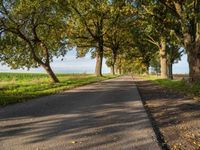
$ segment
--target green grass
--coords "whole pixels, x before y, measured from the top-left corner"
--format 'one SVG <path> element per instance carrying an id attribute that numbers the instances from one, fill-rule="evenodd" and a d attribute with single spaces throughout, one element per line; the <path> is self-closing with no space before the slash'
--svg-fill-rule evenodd
<path id="1" fill-rule="evenodd" d="M 97 77 L 93 75 L 89 74 L 59 74 L 56 76 L 60 79 L 60 83 L 53 84 L 50 80 L 48 76 L 45 74 L 23 73 L 0 73 L 0 105 L 6 105 L 14 103 L 21 102 L 25 101 L 29 99 L 44 95 L 54 94 L 59 92 L 79 86 L 84 85 L 95 82 L 116 77 L 117 76 L 108 75 L 103 76 L 105 77 Z"/>
<path id="2" fill-rule="evenodd" d="M 199 83 L 192 85 L 188 84 L 186 81 L 182 80 L 176 80 L 162 79 L 156 76 L 152 75 L 147 75 L 149 76 L 142 76 L 143 79 L 148 80 L 152 82 L 160 85 L 167 88 L 171 89 L 175 91 L 182 92 L 186 94 L 198 96 L 200 95 L 200 83 Z"/>

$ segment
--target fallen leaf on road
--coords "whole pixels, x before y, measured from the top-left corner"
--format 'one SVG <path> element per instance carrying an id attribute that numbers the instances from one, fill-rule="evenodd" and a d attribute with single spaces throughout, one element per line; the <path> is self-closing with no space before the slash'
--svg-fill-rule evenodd
<path id="1" fill-rule="evenodd" d="M 69 143 L 74 144 L 78 143 L 76 142 L 78 141 L 72 141 Z"/>

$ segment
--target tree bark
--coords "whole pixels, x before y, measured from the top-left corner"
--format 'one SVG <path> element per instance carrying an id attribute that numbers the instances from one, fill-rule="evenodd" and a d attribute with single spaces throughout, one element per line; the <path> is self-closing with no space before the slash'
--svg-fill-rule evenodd
<path id="1" fill-rule="evenodd" d="M 121 75 L 122 74 L 122 70 L 121 65 L 118 69 L 119 74 Z"/>
<path id="2" fill-rule="evenodd" d="M 196 23 L 196 29 L 195 38 L 194 45 L 191 41 L 190 45 L 187 46 L 188 61 L 189 65 L 189 76 L 192 83 L 194 83 L 200 80 L 200 23 Z M 187 45 L 187 43 L 184 44 Z M 190 37 L 191 39 L 191 34 Z"/>
<path id="3" fill-rule="evenodd" d="M 112 51 L 112 67 L 111 65 L 112 69 L 111 67 L 112 71 L 112 74 L 115 75 L 115 69 L 116 71 L 115 66 L 117 58 L 117 48 L 114 48 L 113 46 Z"/>
<path id="4" fill-rule="evenodd" d="M 188 12 L 183 10 L 182 4 L 178 2 L 174 2 L 175 7 L 176 11 L 181 19 L 180 18 L 182 30 L 183 36 L 183 40 L 184 46 L 186 50 L 188 57 L 189 71 L 190 83 L 196 83 L 200 78 L 200 23 L 197 21 L 199 20 L 198 15 L 200 11 L 200 2 L 199 0 L 195 0 L 194 2 L 194 6 L 193 13 L 195 14 L 192 19 L 188 20 Z M 189 21 L 192 22 L 192 26 L 188 27 L 188 23 Z M 192 32 L 192 30 L 194 31 L 196 32 Z"/>
<path id="5" fill-rule="evenodd" d="M 168 66 L 168 73 L 169 79 L 173 80 L 173 64 L 171 62 Z"/>
<path id="6" fill-rule="evenodd" d="M 50 65 L 49 56 L 48 52 L 49 53 L 47 48 L 45 47 L 46 58 L 46 62 L 44 62 L 39 58 L 36 56 L 34 46 L 27 40 L 28 43 L 31 49 L 32 55 L 33 55 L 33 59 L 44 68 L 48 75 L 51 79 L 53 83 L 59 83 L 59 81 L 52 69 Z M 43 44 L 42 46 L 44 46 Z"/>
<path id="7" fill-rule="evenodd" d="M 185 32 L 184 37 L 184 43 L 188 57 L 189 71 L 190 83 L 195 83 L 200 80 L 200 23 L 197 23 L 196 26 L 196 31 L 195 35 L 191 35 L 189 32 Z M 192 40 L 192 37 L 195 37 L 195 41 Z"/>
<path id="8" fill-rule="evenodd" d="M 115 75 L 115 65 L 113 63 L 111 66 L 111 71 L 112 75 Z"/>
<path id="9" fill-rule="evenodd" d="M 103 55 L 103 45 L 100 43 L 98 43 L 96 54 L 96 65 L 95 72 L 96 76 L 102 76 L 102 69 Z"/>
<path id="10" fill-rule="evenodd" d="M 188 56 L 189 69 L 189 73 L 190 81 L 191 83 L 195 83 L 200 80 L 200 58 L 199 54 L 195 54 L 196 52 L 196 50 L 195 49 L 191 49 L 191 50 L 187 52 Z"/>
<path id="11" fill-rule="evenodd" d="M 42 66 L 46 71 L 48 75 L 51 79 L 53 83 L 59 83 L 59 81 L 55 74 L 50 66 L 50 64 L 42 64 Z"/>
<path id="12" fill-rule="evenodd" d="M 149 75 L 149 66 L 146 66 L 145 74 L 148 75 Z"/>
<path id="13" fill-rule="evenodd" d="M 116 58 L 117 56 L 116 55 L 118 54 L 114 53 L 114 52 L 113 50 L 113 55 L 111 67 L 111 72 L 114 76 L 115 74 L 115 70 Z"/>
<path id="14" fill-rule="evenodd" d="M 119 74 L 117 65 L 115 65 L 115 69 L 114 67 L 115 71 L 116 72 L 114 73 Z"/>
<path id="15" fill-rule="evenodd" d="M 149 74 L 149 65 L 150 67 L 149 62 L 145 61 L 147 62 L 143 62 L 144 66 L 145 66 L 145 70 L 144 74 L 147 75 Z"/>
<path id="16" fill-rule="evenodd" d="M 160 59 L 161 73 L 161 78 L 166 79 L 168 78 L 167 73 L 167 62 L 166 47 L 166 41 L 165 37 L 161 37 L 160 50 Z"/>
<path id="17" fill-rule="evenodd" d="M 50 58 L 49 54 L 49 50 L 46 46 L 45 44 L 40 42 L 39 45 L 42 46 L 40 47 L 44 49 L 44 51 L 46 59 L 44 64 L 42 64 L 43 68 L 44 68 L 51 79 L 53 83 L 58 83 L 59 81 L 52 69 L 50 65 L 50 61 L 49 58 L 50 60 L 49 56 Z"/>

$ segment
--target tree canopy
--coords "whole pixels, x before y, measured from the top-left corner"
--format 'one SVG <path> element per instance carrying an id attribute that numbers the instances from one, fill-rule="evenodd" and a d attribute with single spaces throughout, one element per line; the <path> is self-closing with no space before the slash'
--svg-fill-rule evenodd
<path id="1" fill-rule="evenodd" d="M 130 1 L 124 0 L 68 0 L 64 1 L 60 0 L 46 0 L 42 1 L 38 0 L 1 0 L 0 7 L 0 61 L 9 65 L 12 69 L 21 68 L 29 68 L 41 66 L 47 71 L 53 82 L 59 81 L 50 66 L 50 62 L 52 62 L 54 57 L 60 57 L 65 55 L 67 51 L 73 48 L 77 50 L 77 57 L 84 57 L 86 53 L 91 53 L 93 58 L 96 58 L 96 65 L 95 74 L 102 77 L 102 61 L 105 57 L 107 65 L 111 68 L 113 75 L 116 72 L 124 73 L 133 72 L 148 73 L 150 66 L 156 68 L 155 70 L 160 71 L 163 78 L 172 78 L 172 65 L 179 61 L 184 49 L 188 56 L 189 70 L 191 82 L 197 82 L 200 72 L 200 60 L 199 56 L 200 46 L 200 5 L 198 0 L 190 0 L 186 1 L 178 0 L 147 0 L 149 1 L 139 0 Z"/>
<path id="2" fill-rule="evenodd" d="M 6 1 L 2 0 L 0 6 L 0 29 L 1 33 L 0 46 L 1 50 L 0 55 L 0 60 L 7 64 L 14 69 L 27 67 L 28 68 L 42 66 L 48 73 L 54 82 L 59 82 L 52 70 L 50 66 L 50 62 L 52 61 L 54 56 L 58 57 L 60 56 L 64 56 L 66 52 L 66 38 L 64 33 L 65 23 L 63 19 L 63 15 L 60 10 L 58 6 L 59 6 L 56 0 L 46 0 L 42 1 L 34 0 L 22 0 Z"/>

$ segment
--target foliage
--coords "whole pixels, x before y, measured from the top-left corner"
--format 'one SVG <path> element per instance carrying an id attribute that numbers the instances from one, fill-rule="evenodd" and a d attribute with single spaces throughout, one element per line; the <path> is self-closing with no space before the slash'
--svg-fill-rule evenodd
<path id="1" fill-rule="evenodd" d="M 200 16 L 200 1 L 196 0 L 175 0 L 177 1 L 169 0 L 151 0 L 147 2 L 146 2 L 142 0 L 137 0 L 138 3 L 148 12 L 154 15 L 154 17 L 158 18 L 160 24 L 164 26 L 160 29 L 164 29 L 170 33 L 170 35 L 174 35 L 179 42 L 185 49 L 188 55 L 189 69 L 189 74 L 191 79 L 190 82 L 194 83 L 198 80 L 200 71 L 199 69 L 200 63 L 199 59 L 200 39 L 200 22 L 199 24 Z"/>
<path id="2" fill-rule="evenodd" d="M 106 58 L 106 62 L 107 66 L 112 68 L 112 73 L 115 74 L 115 67 L 118 56 L 128 49 L 130 49 L 134 41 L 133 42 L 133 37 L 130 30 L 132 28 L 133 24 L 133 20 L 134 10 L 131 5 L 130 5 L 124 1 L 112 1 L 112 2 L 110 5 L 110 11 L 111 9 L 110 15 L 111 17 L 108 22 L 109 29 L 106 33 L 104 37 L 105 49 L 104 55 Z"/>
<path id="3" fill-rule="evenodd" d="M 96 58 L 96 68 L 95 73 L 101 77 L 102 61 L 105 56 L 107 65 L 113 69 L 113 73 L 116 69 L 119 72 L 148 72 L 149 66 L 156 67 L 157 71 L 161 70 L 161 75 L 167 75 L 167 70 L 171 70 L 169 74 L 172 73 L 172 64 L 179 60 L 183 52 L 179 49 L 184 46 L 188 55 L 189 61 L 191 79 L 197 78 L 199 70 L 198 63 L 199 45 L 199 15 L 200 9 L 198 1 L 191 0 L 187 1 L 157 0 L 147 0 L 149 1 L 139 0 L 130 1 L 124 0 L 84 0 L 68 0 L 64 1 L 60 0 L 46 0 L 42 1 L 36 0 L 32 1 L 28 0 L 20 1 L 22 0 L 8 1 L 2 0 L 0 7 L 0 34 L 1 32 L 0 46 L 1 50 L 0 55 L 0 61 L 7 64 L 13 68 L 28 68 L 42 66 L 47 72 L 54 82 L 58 81 L 50 66 L 50 62 L 56 57 L 64 56 L 67 49 L 75 48 L 77 52 L 77 57 L 84 57 L 86 53 L 91 52 L 92 58 Z"/>
<path id="4" fill-rule="evenodd" d="M 66 51 L 64 43 L 62 43 L 64 36 L 62 37 L 59 36 L 62 32 L 64 24 L 61 20 L 61 15 L 58 11 L 56 1 L 52 0 L 40 1 L 35 0 L 33 1 L 28 0 L 22 1 L 18 0 L 13 3 L 9 2 L 1 2 L 1 47 L 1 59 L 15 69 L 23 67 L 35 67 L 39 65 L 33 58 L 33 54 L 30 47 L 29 42 L 34 46 L 34 50 L 35 54 L 40 60 L 45 62 L 45 59 L 51 59 L 52 61 L 53 56 L 57 56 L 64 55 Z M 49 58 L 46 58 L 45 52 L 40 44 L 44 43 L 49 49 Z"/>
<path id="5" fill-rule="evenodd" d="M 57 0 L 46 0 L 42 1 L 38 0 L 23 0 L 7 1 L 1 0 L 0 5 L 0 42 L 0 61 L 9 65 L 12 69 L 22 68 L 26 67 L 27 68 L 42 66 L 52 78 L 56 81 L 56 77 L 54 77 L 54 74 L 50 67 L 50 63 L 55 55 L 57 57 L 64 56 L 66 52 L 66 37 L 64 33 L 65 22 L 63 20 L 63 13 L 60 11 Z"/>
<path id="6" fill-rule="evenodd" d="M 71 11 L 71 16 L 67 22 L 67 24 L 68 28 L 67 33 L 69 36 L 69 43 L 76 46 L 77 52 L 77 57 L 84 56 L 87 52 L 91 51 L 93 55 L 92 56 L 97 58 L 96 68 L 95 72 L 97 76 L 102 76 L 102 71 L 101 73 L 103 56 L 104 48 L 103 50 L 104 44 L 104 38 L 103 40 L 105 34 L 109 29 L 107 25 L 107 20 L 110 18 L 109 13 L 110 12 L 109 5 L 109 1 L 107 0 L 101 0 L 97 1 L 91 0 L 87 0 L 83 1 L 79 0 L 69 0 L 68 3 L 70 5 Z"/>

